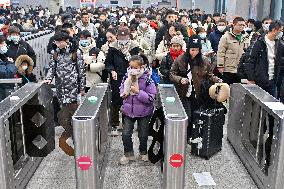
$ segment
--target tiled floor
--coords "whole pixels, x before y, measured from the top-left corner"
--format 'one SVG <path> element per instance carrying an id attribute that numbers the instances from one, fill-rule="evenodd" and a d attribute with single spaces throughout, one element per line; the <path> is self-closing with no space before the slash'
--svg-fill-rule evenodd
<path id="1" fill-rule="evenodd" d="M 223 139 L 223 148 L 221 152 L 214 156 L 209 160 L 205 160 L 192 156 L 188 153 L 186 164 L 186 189 L 210 188 L 219 189 L 257 189 L 257 188 L 226 139 Z M 119 165 L 118 161 L 121 155 L 123 155 L 123 149 L 121 137 L 114 137 L 111 143 L 111 146 L 108 165 L 106 169 L 106 174 L 104 182 L 104 189 L 161 189 L 161 184 L 158 165 L 154 165 L 138 161 L 133 162 L 125 166 Z M 74 158 L 66 155 L 57 147 L 54 151 L 45 158 L 34 176 L 30 181 L 26 189 L 76 189 Z M 199 187 L 196 182 L 192 174 L 200 172 L 210 172 L 217 186 L 211 187 Z M 134 145 L 137 150 L 138 142 L 137 133 L 134 133 Z M 56 129 L 57 139 L 62 132 L 62 128 L 60 127 Z M 226 129 L 224 138 L 226 138 Z"/>

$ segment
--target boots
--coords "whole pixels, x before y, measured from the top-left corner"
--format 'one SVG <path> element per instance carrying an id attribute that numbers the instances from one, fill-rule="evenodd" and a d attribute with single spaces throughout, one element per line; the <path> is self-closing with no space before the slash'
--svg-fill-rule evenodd
<path id="1" fill-rule="evenodd" d="M 66 154 L 70 156 L 74 156 L 74 149 L 66 143 L 66 140 L 69 138 L 61 136 L 59 139 L 59 146 Z"/>

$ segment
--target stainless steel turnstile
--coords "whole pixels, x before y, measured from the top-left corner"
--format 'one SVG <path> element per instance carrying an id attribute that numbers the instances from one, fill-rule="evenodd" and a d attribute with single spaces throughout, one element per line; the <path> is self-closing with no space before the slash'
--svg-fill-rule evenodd
<path id="1" fill-rule="evenodd" d="M 232 145 L 236 152 L 258 186 L 260 189 L 282 189 L 284 186 L 284 130 L 283 131 L 284 123 L 284 105 L 256 85 L 249 85 L 233 84 L 231 90 L 231 94 L 229 110 L 228 127 L 228 139 Z"/>
<path id="2" fill-rule="evenodd" d="M 110 129 L 109 124 L 109 113 L 108 106 L 109 108 L 108 87 L 108 83 L 101 83 L 103 84 L 98 84 L 91 88 L 87 94 L 84 100 L 75 113 L 73 117 L 73 127 L 75 152 L 76 168 L 76 183 L 78 189 L 100 189 L 102 188 L 105 170 L 107 164 L 109 144 L 109 133 Z"/>
<path id="3" fill-rule="evenodd" d="M 47 155 L 54 149 L 55 145 L 54 137 L 55 137 L 53 116 L 52 97 L 50 86 L 43 84 L 28 83 L 24 86 L 10 95 L 0 103 L 0 189 L 10 189 L 15 188 L 20 189 L 24 188 L 36 170 L 43 158 Z"/>
<path id="4" fill-rule="evenodd" d="M 160 97 L 161 102 L 163 109 L 165 117 L 164 144 L 164 158 L 162 180 L 162 189 L 183 189 L 185 185 L 185 169 L 187 137 L 187 132 L 188 118 L 184 110 L 183 106 L 175 89 L 174 85 L 165 85 L 162 84 L 158 86 Z"/>

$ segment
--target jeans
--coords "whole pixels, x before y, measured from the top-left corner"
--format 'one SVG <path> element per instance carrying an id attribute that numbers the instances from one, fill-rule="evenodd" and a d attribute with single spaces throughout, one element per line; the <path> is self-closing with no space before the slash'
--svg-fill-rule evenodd
<path id="1" fill-rule="evenodd" d="M 124 148 L 124 153 L 126 157 L 134 156 L 133 144 L 132 137 L 134 126 L 134 125 L 137 120 L 138 124 L 138 133 L 139 143 L 140 141 L 139 149 L 140 155 L 146 155 L 147 153 L 147 145 L 149 129 L 149 122 L 151 118 L 152 115 L 146 116 L 147 117 L 135 118 L 131 118 L 127 116 L 124 115 L 123 118 L 124 118 L 123 123 L 124 125 L 122 133 L 122 137 Z"/>

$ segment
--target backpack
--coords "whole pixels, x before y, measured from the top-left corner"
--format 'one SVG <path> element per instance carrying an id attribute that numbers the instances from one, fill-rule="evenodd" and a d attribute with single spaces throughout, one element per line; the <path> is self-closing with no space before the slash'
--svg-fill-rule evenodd
<path id="1" fill-rule="evenodd" d="M 245 52 L 242 55 L 239 62 L 237 70 L 237 74 L 240 79 L 247 79 L 247 76 L 245 68 L 245 64 L 247 64 L 251 56 L 250 57 L 254 44 L 255 43 L 251 44 L 246 50 L 245 48 Z"/>

